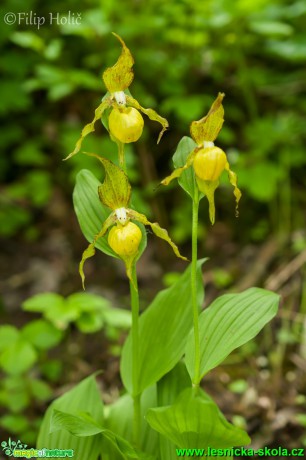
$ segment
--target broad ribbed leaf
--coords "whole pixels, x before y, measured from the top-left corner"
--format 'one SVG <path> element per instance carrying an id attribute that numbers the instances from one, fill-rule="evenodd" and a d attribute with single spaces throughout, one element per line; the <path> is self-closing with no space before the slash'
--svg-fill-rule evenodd
<path id="1" fill-rule="evenodd" d="M 100 452 L 100 446 L 101 440 L 99 435 L 93 436 L 86 438 L 79 438 L 69 433 L 65 430 L 61 430 L 50 434 L 50 425 L 52 414 L 54 409 L 64 412 L 70 413 L 88 412 L 97 423 L 103 424 L 103 407 L 100 393 L 94 376 L 90 376 L 84 380 L 71 390 L 67 392 L 52 403 L 45 414 L 39 433 L 37 444 L 38 449 L 46 448 L 51 449 L 55 448 L 62 449 L 74 449 L 74 460 L 82 460 L 87 459 L 94 460 L 98 459 Z"/>
<path id="2" fill-rule="evenodd" d="M 174 403 L 174 402 L 182 391 L 191 385 L 191 381 L 184 363 L 180 361 L 176 366 L 159 381 L 157 385 L 157 396 L 158 406 L 167 406 Z M 176 445 L 164 436 L 160 435 L 159 438 L 159 444 L 161 460 L 177 460 Z"/>
<path id="3" fill-rule="evenodd" d="M 98 234 L 102 227 L 104 222 L 109 215 L 111 211 L 99 201 L 98 188 L 101 184 L 95 176 L 89 170 L 83 170 L 78 173 L 76 180 L 76 185 L 74 189 L 73 196 L 74 208 L 82 231 L 87 241 L 91 243 L 93 240 L 95 235 Z M 114 257 L 119 258 L 110 247 L 107 243 L 107 236 L 100 238 L 94 246 L 106 254 Z M 146 246 L 146 232 L 143 226 L 139 225 L 142 232 L 142 240 L 139 249 L 139 258 Z"/>
<path id="4" fill-rule="evenodd" d="M 81 413 L 77 415 L 72 414 L 55 409 L 54 409 L 52 413 L 50 427 L 50 434 L 59 430 L 65 430 L 75 436 L 82 437 L 88 437 L 93 436 L 103 431 L 103 427 L 98 424 L 93 420 L 88 417 L 86 417 Z"/>
<path id="5" fill-rule="evenodd" d="M 274 317 L 277 312 L 279 300 L 279 296 L 272 292 L 263 289 L 255 288 L 251 288 L 239 294 L 230 294 L 224 295 L 216 299 L 199 317 L 200 349 L 200 356 L 201 360 L 200 369 L 201 378 L 210 370 L 217 366 L 235 349 L 255 337 L 264 326 L 267 323 Z M 194 376 L 194 341 L 191 333 L 188 339 L 186 350 L 186 364 L 190 375 L 193 380 Z"/>
<path id="6" fill-rule="evenodd" d="M 181 360 L 177 365 L 158 382 L 157 387 L 157 398 L 158 406 L 164 406 L 168 405 L 173 404 L 181 392 L 186 388 L 191 386 L 191 381 L 184 363 Z"/>
<path id="7" fill-rule="evenodd" d="M 131 394 L 137 394 L 141 392 L 146 388 L 156 382 L 163 376 L 172 369 L 182 356 L 184 351 L 188 334 L 192 326 L 193 322 L 191 294 L 191 272 L 189 266 L 174 285 L 158 294 L 148 308 L 141 316 L 139 322 L 139 371 L 137 388 L 133 388 L 132 379 L 132 338 L 130 333 L 124 345 L 121 362 L 121 375 L 125 386 Z M 201 271 L 201 266 L 205 260 L 198 261 L 197 283 L 198 301 L 199 306 L 203 303 L 204 294 Z"/>
<path id="8" fill-rule="evenodd" d="M 225 418 L 211 398 L 201 389 L 188 388 L 181 393 L 173 405 L 169 406 L 154 408 L 149 410 L 146 417 L 148 422 L 153 428 L 172 442 L 181 448 L 206 448 L 209 446 L 213 448 L 229 448 L 235 446 L 241 446 L 249 443 L 250 439 L 246 432 L 230 424 Z"/>
<path id="9" fill-rule="evenodd" d="M 133 398 L 128 394 L 127 393 L 112 405 L 107 408 L 109 414 L 106 421 L 106 425 L 110 430 L 126 439 L 127 441 L 132 442 L 133 434 L 132 435 L 133 419 Z M 158 434 L 148 424 L 145 418 L 145 415 L 148 409 L 152 407 L 156 407 L 156 386 L 154 385 L 146 389 L 141 396 L 141 442 L 140 446 L 142 450 L 154 457 L 158 450 Z M 115 451 L 110 453 L 108 458 L 107 456 L 105 460 L 123 460 Z M 105 454 L 102 449 L 103 459 Z"/>
<path id="10" fill-rule="evenodd" d="M 125 440 L 125 439 L 99 424 L 99 423 L 86 413 L 80 413 L 78 416 L 54 409 L 51 420 L 51 432 L 59 430 L 64 430 L 76 437 L 94 437 L 96 434 L 102 445 L 103 440 L 108 442 L 105 444 L 112 447 L 121 456 L 138 459 L 141 458 L 136 452 L 129 442 Z"/>
<path id="11" fill-rule="evenodd" d="M 189 137 L 185 136 L 181 140 L 178 145 L 176 150 L 172 158 L 175 168 L 181 167 L 185 165 L 188 155 L 193 151 L 197 144 Z M 193 200 L 195 188 L 197 186 L 194 171 L 192 166 L 184 171 L 179 178 L 178 181 L 180 185 Z"/>

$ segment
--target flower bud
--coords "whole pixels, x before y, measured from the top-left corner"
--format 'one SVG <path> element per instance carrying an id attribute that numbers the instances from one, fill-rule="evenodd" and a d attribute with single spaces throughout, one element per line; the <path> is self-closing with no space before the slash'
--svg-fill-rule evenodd
<path id="1" fill-rule="evenodd" d="M 202 149 L 196 153 L 196 155 L 194 159 L 193 166 L 196 176 L 200 179 L 204 181 L 214 181 L 218 180 L 225 167 L 227 163 L 227 158 L 224 152 L 220 148 L 213 146 L 215 147 L 209 147 Z"/>
<path id="2" fill-rule="evenodd" d="M 144 125 L 144 121 L 142 116 L 138 110 L 132 107 L 123 107 L 119 109 L 115 107 L 110 114 L 108 122 L 109 122 L 109 129 L 112 135 L 122 143 L 129 143 L 137 141 L 141 137 Z"/>
<path id="3" fill-rule="evenodd" d="M 135 223 L 129 222 L 124 226 L 117 225 L 111 228 L 108 237 L 108 242 L 113 251 L 117 254 L 124 259 L 126 257 L 130 257 L 136 255 L 142 238 L 142 233 L 139 227 Z"/>

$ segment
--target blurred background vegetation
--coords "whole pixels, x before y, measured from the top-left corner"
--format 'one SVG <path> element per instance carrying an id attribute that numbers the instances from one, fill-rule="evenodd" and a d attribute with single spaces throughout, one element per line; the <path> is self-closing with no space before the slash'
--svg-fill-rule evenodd
<path id="1" fill-rule="evenodd" d="M 7 12 L 29 14 L 10 26 L 2 22 L 0 32 L 0 65 L 2 77 L 0 91 L 1 143 L 0 168 L 0 284 L 0 364 L 3 375 L 0 391 L 0 424 L 5 433 L 19 437 L 24 442 L 34 442 L 44 404 L 61 391 L 62 387 L 102 367 L 106 370 L 101 380 L 104 399 L 113 399 L 118 393 L 118 349 L 113 344 L 124 339 L 120 331 L 128 326 L 126 317 L 116 321 L 100 319 L 105 299 L 127 308 L 127 285 L 122 267 L 102 254 L 88 263 L 87 285 L 90 291 L 101 297 L 101 301 L 84 300 L 89 309 L 84 320 L 84 307 L 74 306 L 68 319 L 53 298 L 61 323 L 43 311 L 51 305 L 44 299 L 39 308 L 25 302 L 24 312 L 20 307 L 30 296 L 51 291 L 65 297 L 81 289 L 76 266 L 86 245 L 74 215 L 71 196 L 77 171 L 88 167 L 101 179 L 101 170 L 96 161 L 79 154 L 67 162 L 61 162 L 72 150 L 82 128 L 89 121 L 105 92 L 101 76 L 104 69 L 114 64 L 121 50 L 111 31 L 123 36 L 135 59 L 135 78 L 130 90 L 143 106 L 153 108 L 169 120 L 170 128 L 158 147 L 156 143 L 159 125 L 148 121 L 141 140 L 127 149 L 129 170 L 134 189 L 134 201 L 141 210 L 167 228 L 186 254 L 190 253 L 191 202 L 177 186 L 154 189 L 172 168 L 171 158 L 181 137 L 189 134 L 190 121 L 203 117 L 219 91 L 225 92 L 225 122 L 217 143 L 226 151 L 243 193 L 239 219 L 234 219 L 234 198 L 226 180 L 216 194 L 217 222 L 213 228 L 209 224 L 206 201 L 201 204 L 200 255 L 212 257 L 205 268 L 206 304 L 222 290 L 240 290 L 255 284 L 282 293 L 282 307 L 278 318 L 256 343 L 243 347 L 241 352 L 232 355 L 224 366 L 209 377 L 207 385 L 226 413 L 238 423 L 246 425 L 257 444 L 294 446 L 305 443 L 306 299 L 306 212 L 305 176 L 306 56 L 306 3 L 302 0 L 208 0 L 204 2 L 189 0 L 119 0 L 88 0 L 77 6 L 72 0 L 44 2 L 2 1 L 1 21 Z M 170 284 L 183 267 L 160 242 L 152 240 L 141 262 L 140 279 L 145 306 L 159 288 Z M 83 148 L 116 159 L 116 150 L 103 127 L 97 125 L 96 132 L 86 138 Z M 39 29 L 30 18 L 31 12 L 46 21 Z M 18 356 L 29 364 L 12 371 Z M 42 346 L 41 332 L 52 339 Z M 15 344 L 19 333 L 23 346 Z M 81 13 L 80 25 L 73 21 Z M 81 332 L 93 334 L 81 338 Z"/>

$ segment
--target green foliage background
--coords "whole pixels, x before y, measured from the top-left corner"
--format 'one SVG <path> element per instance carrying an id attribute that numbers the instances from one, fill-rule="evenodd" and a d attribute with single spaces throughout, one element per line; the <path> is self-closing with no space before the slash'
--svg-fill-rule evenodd
<path id="1" fill-rule="evenodd" d="M 130 89 L 142 105 L 155 108 L 170 120 L 170 129 L 157 149 L 154 141 L 159 128 L 150 122 L 139 145 L 129 149 L 129 160 L 134 184 L 143 190 L 137 196 L 142 205 L 152 194 L 152 186 L 147 187 L 151 180 L 156 182 L 169 172 L 171 156 L 181 136 L 188 135 L 190 122 L 204 115 L 219 90 L 226 93 L 225 106 L 226 122 L 218 141 L 227 153 L 234 169 L 239 174 L 239 183 L 244 193 L 242 208 L 244 224 L 252 226 L 251 237 L 261 240 L 270 230 L 286 232 L 304 224 L 304 217 L 295 211 L 305 205 L 303 190 L 304 178 L 301 170 L 306 161 L 303 146 L 305 139 L 304 119 L 306 104 L 302 94 L 305 89 L 305 70 L 306 46 L 305 25 L 306 7 L 304 1 L 262 0 L 166 1 L 116 1 L 86 1 L 77 6 L 73 1 L 44 3 L 37 1 L 7 1 L 2 3 L 1 13 L 14 12 L 18 17 L 14 25 L 2 24 L 0 38 L 0 67 L 3 75 L 0 90 L 1 142 L 0 175 L 3 186 L 1 196 L 1 235 L 9 236 L 21 230 L 27 237 L 36 238 L 37 230 L 32 224 L 37 214 L 50 200 L 55 186 L 66 184 L 67 195 L 71 191 L 76 171 L 83 166 L 97 170 L 98 166 L 80 154 L 66 165 L 60 162 L 72 149 L 83 125 L 92 119 L 93 111 L 106 91 L 101 78 L 102 70 L 114 63 L 120 52 L 120 47 L 110 32 L 114 31 L 123 37 L 135 57 L 135 80 Z M 84 148 L 113 157 L 116 151 L 103 128 L 87 139 Z M 182 225 L 181 213 L 176 212 L 173 194 L 164 191 L 162 199 L 173 208 L 174 231 L 179 241 L 188 238 L 189 225 Z M 232 215 L 226 196 L 219 196 L 223 219 Z M 31 10 L 33 15 L 45 18 L 45 24 L 38 29 L 30 15 Z M 69 11 L 75 18 L 80 14 L 81 24 L 66 23 Z M 143 174 L 148 168 L 147 163 L 155 165 L 149 174 Z M 180 206 L 184 209 L 184 196 L 179 194 Z M 28 14 L 19 19 L 20 11 Z"/>

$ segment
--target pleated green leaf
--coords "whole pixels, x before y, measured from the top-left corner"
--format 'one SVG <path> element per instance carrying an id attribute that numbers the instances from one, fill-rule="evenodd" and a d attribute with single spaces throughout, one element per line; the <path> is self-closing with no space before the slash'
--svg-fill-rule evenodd
<path id="1" fill-rule="evenodd" d="M 251 288 L 239 294 L 230 294 L 224 295 L 216 299 L 199 317 L 200 349 L 200 370 L 201 378 L 210 370 L 219 364 L 235 349 L 255 337 L 264 326 L 267 323 L 276 315 L 279 301 L 279 296 L 272 292 L 263 289 L 255 288 Z M 186 364 L 190 375 L 193 380 L 194 376 L 194 341 L 191 333 L 188 339 L 186 350 Z"/>
<path id="2" fill-rule="evenodd" d="M 160 292 L 155 298 L 151 304 L 141 316 L 139 322 L 139 371 L 137 387 L 133 389 L 132 378 L 132 338 L 130 333 L 123 348 L 121 363 L 121 375 L 124 384 L 130 394 L 138 394 L 146 388 L 156 382 L 174 367 L 182 356 L 185 348 L 187 337 L 193 323 L 191 293 L 191 272 L 189 266 L 176 282 L 169 288 Z M 198 306 L 202 304 L 204 296 L 201 267 L 205 259 L 198 261 L 197 280 Z"/>
<path id="3" fill-rule="evenodd" d="M 87 412 L 99 424 L 103 425 L 103 406 L 100 393 L 94 376 L 90 376 L 84 380 L 71 390 L 67 392 L 62 396 L 55 400 L 49 407 L 45 414 L 38 437 L 37 444 L 38 449 L 46 448 L 49 449 L 74 449 L 74 460 L 82 460 L 86 459 L 95 460 L 99 457 L 101 446 L 101 442 L 100 435 L 97 435 L 84 438 L 79 438 L 68 433 L 65 429 L 50 433 L 51 425 L 51 420 L 52 414 L 55 409 L 59 411 L 70 413 Z"/>
<path id="4" fill-rule="evenodd" d="M 157 398 L 158 406 L 167 406 L 174 403 L 174 402 L 182 391 L 191 385 L 191 381 L 184 363 L 180 361 L 176 366 L 159 381 L 157 385 Z M 164 436 L 160 435 L 159 438 L 160 460 L 177 460 L 177 456 L 176 451 L 177 445 L 176 445 Z"/>
<path id="5" fill-rule="evenodd" d="M 175 152 L 172 158 L 175 168 L 181 167 L 185 165 L 188 155 L 193 151 L 196 146 L 196 144 L 190 137 L 184 136 L 179 143 Z M 186 170 L 182 173 L 178 180 L 180 185 L 193 200 L 194 197 L 195 189 L 197 186 L 194 171 L 192 166 Z"/>
<path id="6" fill-rule="evenodd" d="M 104 222 L 112 211 L 99 201 L 98 188 L 101 184 L 95 176 L 89 170 L 81 170 L 78 174 L 76 180 L 76 185 L 73 194 L 73 198 L 74 208 L 82 231 L 87 241 L 91 243 L 93 240 L 95 235 L 98 234 L 102 227 Z M 119 258 L 110 247 L 107 243 L 107 234 L 105 237 L 99 238 L 95 246 L 98 249 L 108 255 Z M 144 226 L 140 225 L 139 226 L 142 232 L 142 240 L 139 249 L 139 258 L 145 248 L 147 240 Z"/>
<path id="7" fill-rule="evenodd" d="M 51 417 L 50 430 L 50 434 L 59 430 L 65 430 L 75 436 L 84 437 L 92 436 L 102 432 L 103 428 L 92 419 L 84 414 L 80 413 L 77 415 L 72 414 L 55 409 L 54 409 Z"/>
<path id="8" fill-rule="evenodd" d="M 133 399 L 129 394 L 125 394 L 113 404 L 105 409 L 108 413 L 106 423 L 107 428 L 126 439 L 127 441 L 132 442 L 133 435 L 132 431 L 133 421 Z M 140 448 L 153 458 L 156 459 L 155 455 L 158 451 L 158 433 L 150 427 L 145 418 L 145 415 L 148 409 L 157 405 L 156 398 L 156 385 L 153 385 L 144 391 L 141 397 L 141 439 Z M 106 460 L 122 460 L 122 458 L 118 453 L 113 450 L 105 459 Z M 103 460 L 105 453 L 102 449 Z"/>
<path id="9" fill-rule="evenodd" d="M 173 404 L 181 392 L 185 389 L 191 386 L 191 381 L 184 363 L 181 360 L 177 365 L 158 382 L 157 387 L 157 398 L 158 406 L 164 406 L 168 405 Z"/>
<path id="10" fill-rule="evenodd" d="M 148 422 L 153 428 L 180 448 L 203 449 L 209 446 L 213 448 L 229 448 L 249 444 L 250 439 L 246 432 L 228 422 L 212 399 L 201 389 L 188 388 L 182 392 L 176 400 L 173 405 L 155 408 L 149 410 L 146 417 Z"/>
<path id="11" fill-rule="evenodd" d="M 78 416 L 54 409 L 51 420 L 51 432 L 59 430 L 64 430 L 76 437 L 92 437 L 99 434 L 100 441 L 101 445 L 103 440 L 107 441 L 108 448 L 111 446 L 120 456 L 138 459 L 141 458 L 130 444 L 130 443 L 120 436 L 96 422 L 88 413 L 80 413 Z"/>

